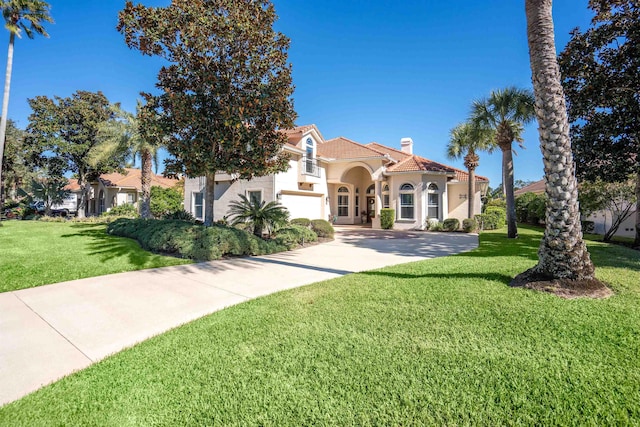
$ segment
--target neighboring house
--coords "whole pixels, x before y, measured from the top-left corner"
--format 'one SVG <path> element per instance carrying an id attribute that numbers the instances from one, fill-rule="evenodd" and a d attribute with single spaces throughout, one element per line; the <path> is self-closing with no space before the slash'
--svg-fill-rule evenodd
<path id="1" fill-rule="evenodd" d="M 343 137 L 325 140 L 314 124 L 283 131 L 289 138 L 283 149 L 291 155 L 288 171 L 248 180 L 237 180 L 229 174 L 216 174 L 214 209 L 214 221 L 227 215 L 230 202 L 238 199 L 238 194 L 246 195 L 251 200 L 278 201 L 288 209 L 292 218 L 328 219 L 337 224 L 354 224 L 371 223 L 373 228 L 380 228 L 379 212 L 381 208 L 393 208 L 396 212 L 395 229 L 423 229 L 428 218 L 435 218 L 441 221 L 448 218 L 465 219 L 467 214 L 467 172 L 423 158 L 413 154 L 413 141 L 409 138 L 402 138 L 400 151 L 374 142 L 364 145 Z M 205 177 L 187 179 L 185 183 L 185 209 L 201 220 L 204 216 Z M 488 178 L 477 176 L 476 212 L 481 212 L 481 198 L 488 186 Z"/>
<path id="2" fill-rule="evenodd" d="M 116 172 L 107 174 L 100 175 L 97 181 L 89 183 L 91 188 L 88 202 L 85 208 L 85 215 L 99 215 L 118 205 L 129 204 L 137 205 L 142 193 L 141 180 L 141 169 L 125 168 L 123 173 Z M 151 181 L 151 186 L 159 186 L 165 188 L 173 187 L 179 182 L 176 179 L 168 178 L 158 175 L 152 174 Z M 80 187 L 76 179 L 70 179 L 69 184 L 66 188 L 79 195 L 80 191 Z"/>
<path id="3" fill-rule="evenodd" d="M 602 211 L 598 211 L 587 217 L 586 220 L 594 222 L 594 233 L 602 235 L 611 227 L 613 220 L 611 212 L 603 210 Z M 614 236 L 628 237 L 635 238 L 635 215 L 632 215 L 623 221 Z M 545 181 L 542 179 L 520 189 L 515 192 L 516 197 L 525 193 L 530 192 L 537 194 L 545 194 Z"/>

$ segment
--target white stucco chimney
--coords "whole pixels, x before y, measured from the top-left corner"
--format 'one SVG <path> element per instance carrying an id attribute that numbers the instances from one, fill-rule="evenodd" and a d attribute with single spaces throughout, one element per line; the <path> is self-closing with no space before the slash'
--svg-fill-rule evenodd
<path id="1" fill-rule="evenodd" d="M 412 138 L 407 137 L 401 139 L 401 151 L 409 154 L 413 154 L 413 142 Z"/>

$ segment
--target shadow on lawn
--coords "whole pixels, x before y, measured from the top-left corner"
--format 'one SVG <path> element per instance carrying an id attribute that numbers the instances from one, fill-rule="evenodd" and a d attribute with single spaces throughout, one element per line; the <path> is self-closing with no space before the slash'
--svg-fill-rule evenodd
<path id="1" fill-rule="evenodd" d="M 388 277 L 392 278 L 403 279 L 430 278 L 443 279 L 459 278 L 464 279 L 480 279 L 501 282 L 505 284 L 510 283 L 513 278 L 508 275 L 496 273 L 432 273 L 418 274 L 398 273 L 382 271 L 367 271 L 358 273 L 363 275 Z"/>
<path id="2" fill-rule="evenodd" d="M 127 257 L 130 263 L 136 266 L 141 267 L 150 265 L 150 261 L 158 255 L 142 250 L 137 241 L 127 238 L 112 236 L 106 233 L 104 224 L 84 223 L 77 223 L 70 227 L 79 230 L 75 233 L 62 235 L 63 238 L 70 238 L 80 236 L 91 239 L 87 245 L 89 251 L 88 255 L 100 257 L 100 262 L 105 263 L 116 258 Z"/>

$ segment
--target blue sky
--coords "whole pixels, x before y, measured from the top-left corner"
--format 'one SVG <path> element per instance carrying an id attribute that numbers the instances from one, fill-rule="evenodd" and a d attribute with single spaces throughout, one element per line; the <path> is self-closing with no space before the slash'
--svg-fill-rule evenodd
<path id="1" fill-rule="evenodd" d="M 280 18 L 275 27 L 291 39 L 290 60 L 293 65 L 294 99 L 299 124 L 316 123 L 325 138 L 344 136 L 362 143 L 374 141 L 398 148 L 402 137 L 413 137 L 415 153 L 433 160 L 464 168 L 461 161 L 447 160 L 445 151 L 450 129 L 466 119 L 472 101 L 489 95 L 491 90 L 513 85 L 531 89 L 524 6 L 524 0 L 443 1 L 437 0 L 340 0 L 274 0 Z M 39 95 L 67 97 L 77 90 L 103 91 L 111 102 L 121 102 L 124 108 L 133 111 L 140 91 L 153 91 L 160 60 L 144 56 L 127 48 L 121 35 L 116 31 L 117 13 L 124 5 L 124 0 L 50 0 L 51 12 L 56 23 L 47 27 L 51 38 L 20 39 L 16 42 L 9 114 L 22 128 L 26 127 L 30 110 L 26 99 Z M 569 38 L 569 31 L 576 26 L 587 28 L 591 15 L 586 0 L 554 0 L 554 17 L 557 49 L 561 51 Z M 536 180 L 544 175 L 535 122 L 525 130 L 525 150 L 518 149 L 514 159 L 515 179 Z M 482 154 L 478 173 L 489 177 L 493 188 L 501 182 L 501 154 Z M 157 6 L 169 4 L 169 0 L 146 0 L 143 4 Z M 7 65 L 3 52 L 2 70 Z"/>

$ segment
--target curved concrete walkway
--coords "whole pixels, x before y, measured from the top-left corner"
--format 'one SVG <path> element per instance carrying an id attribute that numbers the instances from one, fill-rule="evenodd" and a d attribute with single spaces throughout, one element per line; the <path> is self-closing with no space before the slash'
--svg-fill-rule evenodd
<path id="1" fill-rule="evenodd" d="M 334 241 L 289 252 L 267 256 L 233 259 L 123 273 L 78 280 L 0 294 L 0 405 L 10 402 L 75 371 L 82 369 L 116 352 L 175 327 L 226 307 L 264 295 L 356 272 L 466 251 L 478 247 L 477 235 L 454 233 L 437 233 L 386 231 L 357 228 L 339 227 Z"/>

